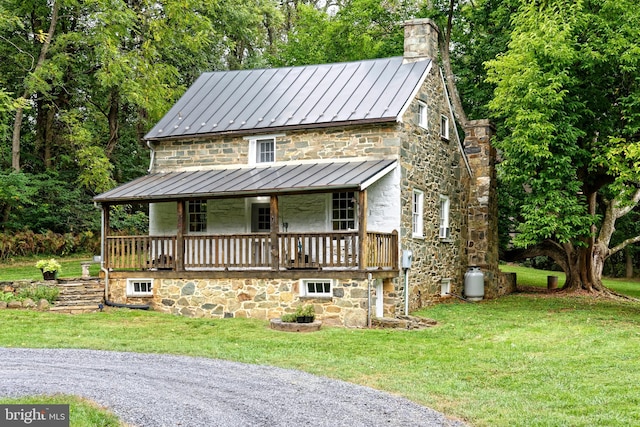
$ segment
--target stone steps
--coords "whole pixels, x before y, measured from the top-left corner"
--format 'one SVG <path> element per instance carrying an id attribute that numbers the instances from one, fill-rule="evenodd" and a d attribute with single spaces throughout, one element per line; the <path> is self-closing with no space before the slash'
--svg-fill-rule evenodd
<path id="1" fill-rule="evenodd" d="M 50 311 L 68 313 L 82 313 L 98 311 L 99 305 L 104 303 L 104 285 L 98 280 L 90 279 L 86 280 L 63 282 L 59 282 L 57 286 L 60 291 L 58 298 L 50 309 Z"/>

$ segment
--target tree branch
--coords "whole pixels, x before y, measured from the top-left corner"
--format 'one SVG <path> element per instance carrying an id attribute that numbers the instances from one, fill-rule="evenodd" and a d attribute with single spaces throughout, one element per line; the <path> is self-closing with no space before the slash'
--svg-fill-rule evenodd
<path id="1" fill-rule="evenodd" d="M 608 257 L 620 251 L 629 245 L 632 244 L 640 242 L 640 235 L 624 240 L 623 242 L 616 246 L 610 249 L 608 253 Z"/>
<path id="2" fill-rule="evenodd" d="M 453 23 L 452 24 L 455 2 L 455 0 L 450 0 L 448 14 L 447 27 L 444 32 L 443 37 L 439 38 L 440 42 L 439 44 L 442 63 L 446 76 L 445 80 L 451 98 L 454 115 L 462 127 L 466 127 L 468 120 L 463 108 L 460 96 L 455 83 L 455 76 L 452 70 L 450 55 L 450 42 Z"/>
<path id="3" fill-rule="evenodd" d="M 616 217 L 615 218 L 617 219 L 625 215 L 631 211 L 640 201 L 640 188 L 638 188 L 635 193 L 631 200 L 633 203 L 623 208 L 617 208 L 616 206 L 615 212 Z M 615 205 L 619 204 L 615 201 L 614 200 Z"/>

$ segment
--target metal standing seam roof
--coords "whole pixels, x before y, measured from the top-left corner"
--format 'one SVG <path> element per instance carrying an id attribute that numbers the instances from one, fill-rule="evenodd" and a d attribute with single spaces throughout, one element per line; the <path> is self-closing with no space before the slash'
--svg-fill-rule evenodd
<path id="1" fill-rule="evenodd" d="M 123 203 L 139 201 L 164 201 L 195 198 L 211 198 L 229 196 L 245 196 L 268 195 L 282 193 L 299 193 L 311 191 L 332 191 L 342 189 L 362 190 L 372 183 L 381 178 L 396 167 L 396 161 L 391 158 L 381 160 L 361 160 L 288 164 L 278 164 L 251 168 L 231 166 L 227 168 L 206 170 L 159 173 L 147 175 L 96 196 L 94 200 L 101 203 Z"/>
<path id="2" fill-rule="evenodd" d="M 431 60 L 403 63 L 402 56 L 345 63 L 325 64 L 269 69 L 209 72 L 202 74 L 170 110 L 151 130 L 144 138 L 148 140 L 189 137 L 225 133 L 263 133 L 279 129 L 335 125 L 353 122 L 373 122 L 397 120 L 403 108 L 422 82 Z"/>

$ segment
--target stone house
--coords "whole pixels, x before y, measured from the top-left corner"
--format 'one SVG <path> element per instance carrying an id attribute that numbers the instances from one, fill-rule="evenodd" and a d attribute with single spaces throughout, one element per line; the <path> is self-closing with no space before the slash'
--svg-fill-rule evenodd
<path id="1" fill-rule="evenodd" d="M 277 318 L 303 304 L 314 304 L 316 315 L 324 324 L 363 327 L 373 317 L 395 317 L 451 294 L 463 294 L 464 273 L 471 263 L 484 269 L 486 296 L 498 293 L 493 157 L 489 141 L 493 130 L 487 121 L 471 122 L 464 143 L 460 140 L 441 71 L 437 64 L 438 29 L 428 18 L 405 22 L 405 56 L 347 63 L 204 73 L 145 138 L 152 152 L 150 174 L 95 197 L 103 209 L 103 272 L 107 283 L 106 300 L 122 304 L 148 304 L 157 310 L 190 316 Z M 120 236 L 110 232 L 109 206 L 134 202 L 149 204 L 150 231 L 148 236 Z"/>

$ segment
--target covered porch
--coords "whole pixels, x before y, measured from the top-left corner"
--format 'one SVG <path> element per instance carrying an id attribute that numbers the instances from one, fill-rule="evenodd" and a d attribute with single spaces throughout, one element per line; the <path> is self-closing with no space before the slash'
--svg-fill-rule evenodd
<path id="1" fill-rule="evenodd" d="M 259 168 L 230 167 L 205 171 L 158 173 L 146 176 L 96 197 L 103 209 L 103 232 L 102 241 L 103 267 L 114 272 L 158 272 L 152 275 L 229 274 L 244 276 L 287 275 L 297 271 L 335 273 L 347 271 L 361 275 L 370 272 L 398 274 L 398 228 L 376 220 L 373 225 L 385 229 L 381 232 L 370 229 L 370 212 L 379 212 L 373 216 L 392 215 L 378 207 L 369 207 L 369 203 L 378 204 L 380 189 L 368 194 L 368 189 L 396 168 L 395 160 L 366 160 L 269 166 Z M 111 205 L 133 202 L 163 205 L 165 218 L 169 210 L 169 225 L 143 236 L 116 235 L 111 231 L 109 213 Z M 313 215 L 331 215 L 331 194 L 347 194 L 354 207 L 348 219 L 331 220 L 319 225 L 308 213 L 296 216 L 291 214 L 293 207 L 310 198 L 317 200 L 327 196 L 326 212 L 313 211 Z M 211 210 L 222 206 L 243 206 L 243 200 L 261 199 L 261 223 L 254 229 L 251 224 L 243 226 L 240 219 Z M 195 232 L 190 224 L 193 220 L 190 203 L 196 200 L 210 204 L 211 222 Z M 236 217 L 252 216 L 247 201 L 245 207 L 233 211 Z M 282 222 L 285 214 L 288 222 Z"/>

